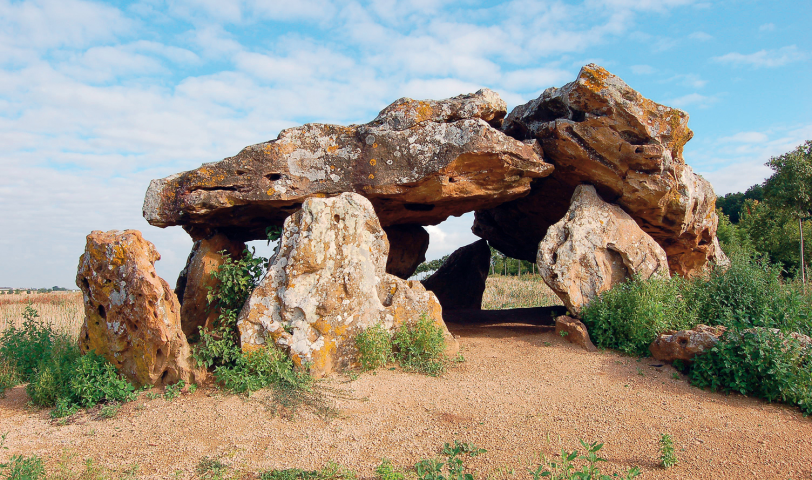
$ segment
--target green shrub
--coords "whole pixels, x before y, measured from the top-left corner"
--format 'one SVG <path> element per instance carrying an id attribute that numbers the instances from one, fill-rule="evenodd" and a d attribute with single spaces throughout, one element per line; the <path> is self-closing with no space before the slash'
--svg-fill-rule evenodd
<path id="1" fill-rule="evenodd" d="M 395 334 L 392 342 L 396 349 L 396 356 L 398 361 L 404 369 L 415 371 L 435 376 L 445 372 L 447 361 L 444 353 L 446 346 L 445 335 L 443 329 L 432 321 L 427 315 L 423 314 L 418 321 L 412 324 L 403 324 Z"/>
<path id="2" fill-rule="evenodd" d="M 0 358 L 0 398 L 4 398 L 6 390 L 19 384 L 20 380 L 18 374 L 17 374 L 15 365 L 7 358 Z"/>
<path id="3" fill-rule="evenodd" d="M 727 332 L 717 344 L 704 354 L 696 357 L 689 374 L 692 384 L 701 388 L 708 388 L 728 393 L 733 391 L 746 395 L 756 396 L 772 401 L 776 400 L 798 406 L 805 415 L 812 414 L 812 348 L 803 346 L 796 340 L 788 336 L 779 335 L 765 329 L 757 329 L 741 333 L 735 330 Z"/>
<path id="4" fill-rule="evenodd" d="M 25 389 L 33 404 L 42 407 L 51 407 L 55 405 L 58 399 L 64 397 L 73 402 L 70 386 L 71 379 L 75 373 L 75 369 L 81 356 L 81 352 L 75 342 L 63 335 L 52 337 L 52 343 L 48 349 L 48 355 L 39 359 L 39 365 L 35 368 L 34 375 Z"/>
<path id="5" fill-rule="evenodd" d="M 666 469 L 677 464 L 678 461 L 673 444 L 673 438 L 668 434 L 663 434 L 661 437 L 659 442 L 660 446 L 660 455 L 661 465 Z"/>
<path id="6" fill-rule="evenodd" d="M 405 480 L 405 476 L 403 472 L 398 471 L 394 466 L 389 460 L 384 458 L 381 463 L 376 467 L 375 471 L 376 477 L 380 480 Z"/>
<path id="7" fill-rule="evenodd" d="M 265 388 L 272 387 L 284 390 L 297 390 L 308 389 L 313 380 L 306 372 L 296 372 L 292 360 L 281 351 L 273 346 L 246 353 L 239 352 L 233 366 L 220 366 L 214 371 L 215 378 L 224 385 L 224 387 L 236 393 L 250 393 Z"/>
<path id="8" fill-rule="evenodd" d="M 45 470 L 43 461 L 39 456 L 35 455 L 29 456 L 15 455 L 5 464 L 0 464 L 0 468 L 5 469 L 5 479 L 10 480 L 38 480 L 46 478 Z"/>
<path id="9" fill-rule="evenodd" d="M 703 323 L 714 325 L 724 325 L 730 328 L 744 329 L 754 327 L 779 328 L 786 331 L 810 332 L 812 312 L 809 302 L 798 289 L 793 288 L 782 281 L 780 267 L 770 264 L 766 259 L 744 249 L 732 249 L 729 256 L 731 263 L 728 269 L 714 268 L 707 279 L 698 279 L 694 281 L 694 300 L 697 307 L 697 318 Z"/>
<path id="10" fill-rule="evenodd" d="M 0 357 L 12 364 L 21 381 L 26 382 L 32 379 L 42 358 L 50 356 L 56 334 L 51 327 L 44 324 L 38 320 L 39 315 L 30 302 L 25 308 L 23 315 L 24 320 L 21 329 L 13 326 L 6 329 L 0 337 Z"/>
<path id="11" fill-rule="evenodd" d="M 292 469 L 272 470 L 260 473 L 260 480 L 354 480 L 358 477 L 356 473 L 335 462 L 331 461 L 320 470 L 308 471 L 294 468 Z"/>
<path id="12" fill-rule="evenodd" d="M 355 340 L 355 344 L 359 352 L 359 359 L 362 370 L 366 371 L 375 369 L 384 366 L 393 359 L 392 346 L 392 335 L 380 324 L 375 324 L 358 334 Z"/>
<path id="13" fill-rule="evenodd" d="M 435 459 L 425 459 L 420 461 L 414 466 L 419 480 L 473 480 L 473 474 L 466 472 L 463 461 L 460 457 L 466 455 L 470 457 L 475 457 L 487 451 L 468 443 L 463 443 L 455 440 L 454 445 L 445 443 L 441 452 L 446 458 L 445 462 Z"/>
<path id="14" fill-rule="evenodd" d="M 92 351 L 80 357 L 70 381 L 70 394 L 74 403 L 86 408 L 104 402 L 123 402 L 130 401 L 135 399 L 134 387 L 126 380 L 120 377 L 114 366 L 103 357 Z"/>
<path id="15" fill-rule="evenodd" d="M 670 279 L 655 277 L 645 280 L 638 277 L 617 286 L 601 295 L 586 306 L 582 312 L 582 320 L 587 327 L 592 341 L 601 348 L 613 348 L 632 355 L 647 356 L 649 346 L 659 333 L 671 329 L 677 330 L 691 327 L 696 324 L 695 315 L 691 302 L 684 301 L 692 295 L 692 284 L 677 276 Z"/>
<path id="16" fill-rule="evenodd" d="M 616 473 L 611 477 L 601 474 L 598 464 L 607 460 L 598 456 L 598 451 L 603 448 L 603 443 L 594 442 L 590 444 L 582 440 L 578 440 L 586 452 L 580 456 L 578 450 L 568 452 L 562 448 L 559 461 L 548 461 L 543 455 L 541 464 L 535 469 L 531 469 L 530 473 L 534 480 L 539 480 L 544 477 L 553 480 L 601 480 L 615 478 L 630 480 L 640 475 L 639 467 L 634 467 L 626 472 L 625 476 L 621 477 Z M 586 463 L 578 470 L 574 463 L 577 459 Z"/>

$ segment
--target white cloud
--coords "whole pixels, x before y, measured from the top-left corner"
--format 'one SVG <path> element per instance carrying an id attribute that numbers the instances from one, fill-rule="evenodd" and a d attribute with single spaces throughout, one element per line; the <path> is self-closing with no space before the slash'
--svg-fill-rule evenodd
<path id="1" fill-rule="evenodd" d="M 708 41 L 713 39 L 714 37 L 711 35 L 705 32 L 699 31 L 691 33 L 688 37 L 689 39 L 701 41 Z"/>
<path id="2" fill-rule="evenodd" d="M 437 259 L 454 251 L 459 248 L 479 240 L 471 231 L 475 215 L 471 212 L 458 217 L 450 217 L 445 221 L 438 225 L 425 227 L 430 236 L 430 240 L 429 247 L 426 253 L 427 260 Z"/>
<path id="3" fill-rule="evenodd" d="M 657 72 L 657 69 L 649 65 L 632 65 L 630 68 L 632 73 L 640 75 L 649 75 Z"/>
<path id="4" fill-rule="evenodd" d="M 718 142 L 729 143 L 762 143 L 767 141 L 768 137 L 765 133 L 757 132 L 740 132 L 730 136 L 720 138 Z"/>
<path id="5" fill-rule="evenodd" d="M 722 56 L 712 58 L 715 62 L 739 66 L 748 66 L 756 68 L 771 68 L 783 66 L 790 63 L 807 60 L 809 54 L 798 49 L 796 45 L 791 45 L 775 50 L 763 50 L 750 54 L 741 54 L 737 52 L 733 52 Z"/>
<path id="6" fill-rule="evenodd" d="M 769 32 L 774 31 L 776 27 L 774 23 L 767 23 L 759 26 L 759 31 L 762 32 Z"/>
<path id="7" fill-rule="evenodd" d="M 704 87 L 707 83 L 707 81 L 702 79 L 699 75 L 695 74 L 681 74 L 673 76 L 668 80 L 682 85 L 692 88 L 700 88 Z"/>
<path id="8" fill-rule="evenodd" d="M 706 108 L 718 100 L 716 97 L 703 95 L 698 93 L 692 93 L 668 100 L 666 104 L 674 106 L 683 109 L 689 106 L 694 106 L 700 108 Z"/>

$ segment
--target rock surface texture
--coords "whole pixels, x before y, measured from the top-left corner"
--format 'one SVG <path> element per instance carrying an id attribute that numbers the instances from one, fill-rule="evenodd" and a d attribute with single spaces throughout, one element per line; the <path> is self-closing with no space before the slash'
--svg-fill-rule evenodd
<path id="1" fill-rule="evenodd" d="M 220 313 L 218 309 L 210 308 L 207 299 L 209 288 L 214 288 L 218 282 L 212 275 L 225 262 L 224 252 L 233 259 L 237 259 L 241 257 L 245 248 L 245 243 L 231 241 L 224 235 L 218 234 L 213 237 L 195 242 L 193 248 L 186 265 L 179 277 L 175 292 L 181 303 L 180 314 L 182 330 L 188 338 L 199 333 L 199 326 L 209 330 Z"/>
<path id="2" fill-rule="evenodd" d="M 550 228 L 538 248 L 537 265 L 544 280 L 561 299 L 572 314 L 579 315 L 582 307 L 601 293 L 637 274 L 644 278 L 657 274 L 667 276 L 669 272 L 665 252 L 652 238 L 643 231 L 631 217 L 618 206 L 604 202 L 591 185 L 580 185 L 575 189 L 570 207 L 564 218 Z"/>
<path id="3" fill-rule="evenodd" d="M 580 346 L 589 352 L 595 352 L 597 349 L 590 339 L 587 328 L 580 320 L 564 315 L 555 318 L 555 333 L 562 336 L 569 342 Z"/>
<path id="4" fill-rule="evenodd" d="M 486 90 L 441 101 L 420 101 L 404 98 L 387 107 L 370 124 L 346 126 L 310 124 L 282 131 L 276 140 L 247 147 L 236 156 L 189 171 L 151 182 L 145 198 L 143 213 L 150 224 L 158 226 L 183 225 L 196 240 L 217 230 L 239 240 L 264 239 L 266 226 L 279 225 L 309 197 L 354 192 L 362 194 L 372 202 L 382 225 L 410 224 L 431 225 L 473 210 L 492 207 L 527 194 L 531 180 L 551 174 L 553 168 L 539 157 L 535 141 L 522 142 L 506 135 L 491 125 L 499 125 L 506 112 L 505 103 L 492 91 Z"/>
<path id="5" fill-rule="evenodd" d="M 701 324 L 689 330 L 669 331 L 659 334 L 649 348 L 652 355 L 655 359 L 672 363 L 675 360 L 692 361 L 696 355 L 700 355 L 715 345 L 726 330 L 725 326 L 717 326 L 713 327 Z"/>
<path id="6" fill-rule="evenodd" d="M 545 160 L 556 167 L 551 176 L 534 182 L 531 193 L 527 196 L 492 209 L 477 212 L 474 231 L 496 248 L 513 257 L 531 260 L 535 257 L 536 247 L 550 225 L 556 222 L 566 207 L 565 201 L 578 184 L 587 183 L 594 185 L 605 200 L 620 205 L 667 253 L 671 271 L 690 276 L 703 268 L 709 259 L 724 262 L 725 258 L 716 241 L 715 195 L 710 184 L 685 164 L 682 155 L 684 145 L 694 135 L 687 126 L 688 116 L 685 112 L 658 104 L 645 98 L 617 77 L 597 65 L 591 64 L 582 68 L 576 81 L 559 88 L 549 88 L 538 98 L 513 110 L 503 122 L 503 131 L 517 139 L 539 141 Z M 517 219 L 522 220 L 522 229 L 513 228 Z"/>
<path id="7" fill-rule="evenodd" d="M 480 240 L 469 245 L 460 248 L 453 252 L 439 269 L 433 274 L 422 282 L 424 287 L 435 294 L 444 310 L 467 309 L 481 309 L 482 300 L 486 285 L 486 281 L 490 264 L 490 248 L 485 240 Z"/>
<path id="8" fill-rule="evenodd" d="M 179 380 L 189 381 L 199 377 L 189 364 L 190 350 L 180 325 L 180 305 L 168 284 L 155 273 L 154 264 L 160 257 L 153 244 L 143 239 L 139 230 L 105 232 L 93 231 L 87 238 L 86 249 L 80 260 L 76 282 L 84 294 L 85 320 L 80 333 L 79 344 L 83 353 L 93 350 L 116 366 L 120 373 L 136 385 L 151 385 L 160 386 L 175 383 Z"/>
<path id="9" fill-rule="evenodd" d="M 285 221 L 280 250 L 272 260 L 269 272 L 249 298 L 238 319 L 242 348 L 249 351 L 272 342 L 285 349 L 298 365 L 307 365 L 314 376 L 321 376 L 332 371 L 344 369 L 356 362 L 355 334 L 377 323 L 392 330 L 425 314 L 445 329 L 450 353 L 456 350 L 457 343 L 445 328 L 440 305 L 435 296 L 425 290 L 419 282 L 408 282 L 384 272 L 389 247 L 387 238 L 369 201 L 358 194 L 345 193 L 333 198 L 311 198 L 305 201 L 301 209 Z"/>

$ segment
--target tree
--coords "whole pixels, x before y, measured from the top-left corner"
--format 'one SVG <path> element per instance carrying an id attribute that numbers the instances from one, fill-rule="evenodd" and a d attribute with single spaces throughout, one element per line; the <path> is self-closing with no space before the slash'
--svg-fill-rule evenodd
<path id="1" fill-rule="evenodd" d="M 772 157 L 767 164 L 775 173 L 765 181 L 765 200 L 774 207 L 784 209 L 797 219 L 800 238 L 801 274 L 804 285 L 806 280 L 804 254 L 803 221 L 809 217 L 812 210 L 812 140 L 808 140 L 795 149 L 778 157 Z"/>

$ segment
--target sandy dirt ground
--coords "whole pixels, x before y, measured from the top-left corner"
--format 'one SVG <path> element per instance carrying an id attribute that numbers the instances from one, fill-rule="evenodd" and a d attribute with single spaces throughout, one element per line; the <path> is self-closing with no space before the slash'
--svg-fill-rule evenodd
<path id="1" fill-rule="evenodd" d="M 79 464 L 86 457 L 115 473 L 137 463 L 140 478 L 194 478 L 195 467 L 203 456 L 214 457 L 244 473 L 286 467 L 317 469 L 333 459 L 369 479 L 381 458 L 390 458 L 395 465 L 406 469 L 422 458 L 437 457 L 444 442 L 466 441 L 488 450 L 485 454 L 465 461 L 479 479 L 531 478 L 526 469 L 543 453 L 549 457 L 566 448 L 578 448 L 578 439 L 605 441 L 603 472 L 612 474 L 639 465 L 644 479 L 694 479 L 808 479 L 812 478 L 812 418 L 804 418 L 797 409 L 737 395 L 727 396 L 692 388 L 684 377 L 673 379 L 674 370 L 651 359 L 636 359 L 605 351 L 590 354 L 568 343 L 543 326 L 450 326 L 462 345 L 465 360 L 437 379 L 387 368 L 352 379 L 342 376 L 328 380 L 332 386 L 346 389 L 347 398 L 336 399 L 339 415 L 331 419 L 300 411 L 291 421 L 269 412 L 265 393 L 247 399 L 206 388 L 170 401 L 141 394 L 138 400 L 125 404 L 115 418 L 103 419 L 93 412 L 77 414 L 66 426 L 53 422 L 46 411 L 30 410 L 22 386 L 11 390 L 0 402 L 0 433 L 9 432 L 0 460 L 15 454 L 37 454 L 47 459 L 48 468 L 54 470 L 60 458 Z M 658 439 L 666 432 L 673 437 L 679 464 L 667 470 L 660 467 Z"/>

